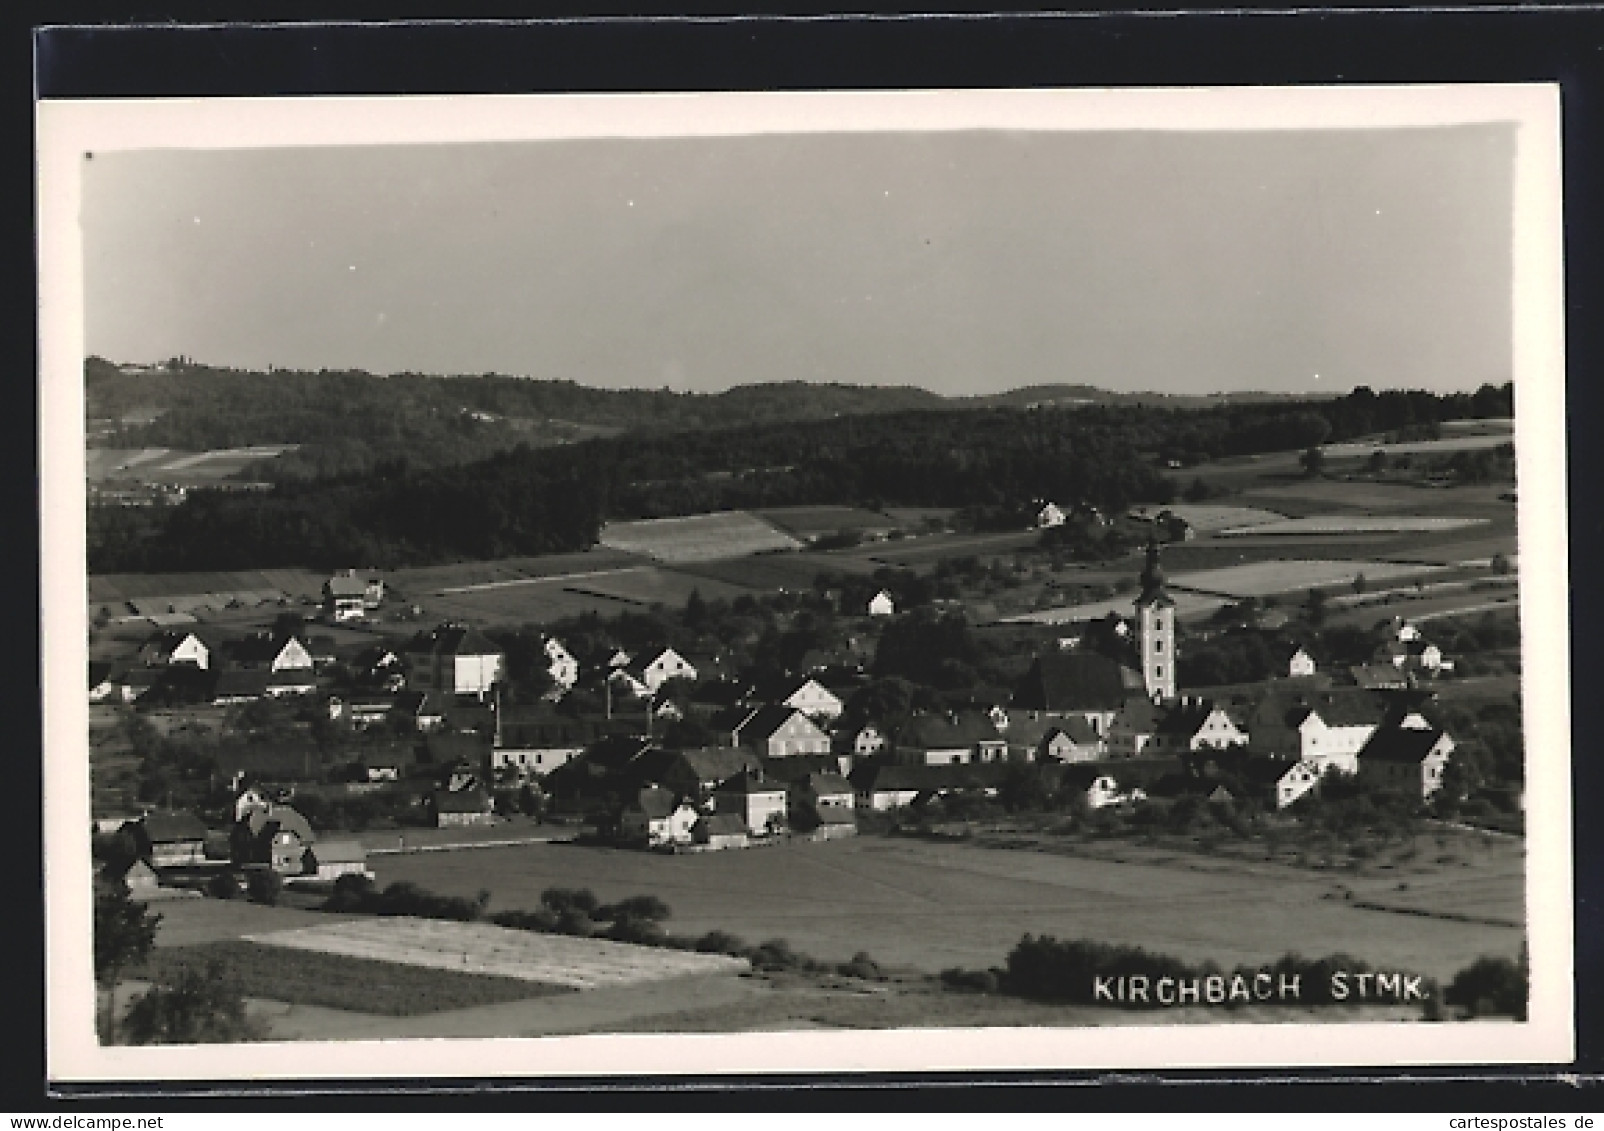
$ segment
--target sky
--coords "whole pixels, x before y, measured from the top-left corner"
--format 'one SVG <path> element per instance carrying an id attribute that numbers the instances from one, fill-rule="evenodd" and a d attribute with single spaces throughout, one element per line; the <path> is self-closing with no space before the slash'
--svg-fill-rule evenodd
<path id="1" fill-rule="evenodd" d="M 1216 132 L 934 131 L 99 153 L 84 162 L 85 329 L 88 352 L 119 362 L 150 363 L 182 354 L 211 365 L 464 374 L 493 372 L 601 386 L 716 391 L 740 384 L 794 380 L 918 386 L 956 396 L 1041 384 L 1084 383 L 1118 391 L 1336 393 L 1358 385 L 1450 391 L 1510 380 L 1514 126 Z"/>

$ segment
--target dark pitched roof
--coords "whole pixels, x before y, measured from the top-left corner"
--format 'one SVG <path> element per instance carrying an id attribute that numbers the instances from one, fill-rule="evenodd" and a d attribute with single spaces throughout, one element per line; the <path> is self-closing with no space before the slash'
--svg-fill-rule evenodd
<path id="1" fill-rule="evenodd" d="M 764 781 L 749 771 L 743 771 L 718 784 L 715 792 L 748 795 L 754 794 L 784 792 L 785 788 L 784 783 Z"/>
<path id="2" fill-rule="evenodd" d="M 1163 711 L 1157 730 L 1158 733 L 1183 737 L 1190 737 L 1198 731 L 1215 709 L 1214 702 L 1205 700 L 1200 702 L 1189 702 L 1175 705 Z"/>
<path id="3" fill-rule="evenodd" d="M 1157 733 L 1167 710 L 1147 698 L 1138 697 L 1130 700 L 1121 708 L 1115 720 L 1116 725 L 1142 733 Z"/>
<path id="4" fill-rule="evenodd" d="M 965 712 L 954 717 L 933 715 L 916 716 L 903 727 L 897 737 L 897 745 L 911 748 L 928 749 L 969 748 L 980 742 L 995 742 L 1003 737 L 989 717 L 982 712 Z"/>
<path id="5" fill-rule="evenodd" d="M 661 819 L 673 813 L 676 807 L 677 796 L 671 791 L 663 788 L 648 787 L 639 791 L 635 800 L 635 807 L 642 811 L 649 819 Z"/>
<path id="6" fill-rule="evenodd" d="M 776 757 L 759 756 L 765 778 L 788 784 L 804 781 L 811 774 L 837 772 L 840 763 L 838 754 L 833 753 L 790 755 Z"/>
<path id="7" fill-rule="evenodd" d="M 912 765 L 884 764 L 868 766 L 853 772 L 850 780 L 858 792 L 901 791 L 933 792 L 943 790 L 980 788 L 996 784 L 1007 767 L 1001 763 L 973 765 Z"/>
<path id="8" fill-rule="evenodd" d="M 147 814 L 138 822 L 145 837 L 151 844 L 196 840 L 204 840 L 208 832 L 206 825 L 192 813 L 187 811 L 158 811 Z"/>
<path id="9" fill-rule="evenodd" d="M 267 673 L 267 687 L 315 687 L 316 682 L 311 669 L 296 669 L 291 668 Z"/>
<path id="10" fill-rule="evenodd" d="M 293 833 L 304 842 L 309 843 L 315 839 L 315 835 L 308 821 L 299 811 L 290 806 L 275 804 L 267 808 L 253 809 L 244 820 L 253 837 L 276 827 L 276 831 Z"/>
<path id="11" fill-rule="evenodd" d="M 1144 684 L 1139 673 L 1095 652 L 1063 651 L 1039 656 L 1015 693 L 1013 705 L 1027 709 L 1057 711 L 1118 709 L 1128 698 L 1144 696 Z"/>
<path id="12" fill-rule="evenodd" d="M 1361 766 L 1367 761 L 1412 764 L 1418 764 L 1429 754 L 1445 732 L 1435 727 L 1427 729 L 1397 726 L 1378 728 L 1359 752 Z"/>
<path id="13" fill-rule="evenodd" d="M 849 808 L 844 806 L 833 805 L 822 807 L 816 814 L 819 825 L 852 825 L 856 823 L 855 813 Z"/>
<path id="14" fill-rule="evenodd" d="M 751 712 L 731 729 L 733 734 L 737 735 L 743 744 L 753 744 L 765 742 L 794 718 L 800 717 L 809 728 L 814 725 L 798 709 L 778 704 L 767 704 Z"/>
<path id="15" fill-rule="evenodd" d="M 90 661 L 88 665 L 88 681 L 91 689 L 110 680 L 114 666 L 110 662 L 102 661 Z"/>
<path id="16" fill-rule="evenodd" d="M 717 813 L 701 817 L 693 828 L 707 835 L 745 835 L 748 830 L 745 820 L 739 814 L 723 813 Z"/>
<path id="17" fill-rule="evenodd" d="M 408 642 L 405 649 L 408 653 L 426 653 L 440 655 L 500 655 L 502 650 L 472 626 L 447 623 L 429 631 L 419 633 Z"/>
<path id="18" fill-rule="evenodd" d="M 823 795 L 853 792 L 851 783 L 838 773 L 810 773 L 804 780 L 806 788 L 816 795 Z"/>
<path id="19" fill-rule="evenodd" d="M 363 597 L 366 592 L 366 581 L 359 577 L 347 575 L 337 575 L 328 579 L 324 585 L 325 590 L 331 597 Z"/>
<path id="20" fill-rule="evenodd" d="M 319 843 L 311 848 L 317 861 L 324 864 L 343 863 L 366 863 L 367 852 L 360 843 L 354 840 L 332 840 Z"/>
<path id="21" fill-rule="evenodd" d="M 603 737 L 606 731 L 596 720 L 575 718 L 548 710 L 519 713 L 517 708 L 504 708 L 500 722 L 501 746 L 515 748 L 558 748 L 583 747 Z"/>
<path id="22" fill-rule="evenodd" d="M 475 813 L 488 811 L 490 807 L 490 799 L 488 793 L 481 787 L 476 785 L 468 788 L 454 791 L 448 790 L 435 790 L 432 796 L 436 813 Z"/>

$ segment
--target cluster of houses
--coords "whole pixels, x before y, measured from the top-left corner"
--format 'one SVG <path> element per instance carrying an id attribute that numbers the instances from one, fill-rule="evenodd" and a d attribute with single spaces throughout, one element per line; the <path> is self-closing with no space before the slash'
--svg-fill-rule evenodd
<path id="1" fill-rule="evenodd" d="M 342 875 L 355 874 L 372 877 L 364 847 L 353 839 L 320 839 L 302 814 L 292 806 L 257 789 L 242 789 L 234 801 L 231 824 L 225 829 L 211 829 L 194 813 L 181 810 L 156 810 L 121 824 L 120 829 L 130 840 L 137 859 L 121 877 L 136 898 L 151 897 L 224 872 L 270 871 L 290 883 L 331 883 Z"/>
<path id="2" fill-rule="evenodd" d="M 1140 799 L 1154 782 L 1226 763 L 1282 808 L 1311 793 L 1328 773 L 1360 774 L 1428 800 L 1440 788 L 1454 740 L 1391 692 L 1394 685 L 1336 687 L 1317 679 L 1314 658 L 1296 646 L 1285 656 L 1287 678 L 1222 700 L 1185 695 L 1177 689 L 1175 612 L 1155 545 L 1151 546 L 1129 628 L 1135 667 L 1078 644 L 1039 654 L 1006 703 L 956 712 L 916 714 L 891 726 L 847 712 L 846 701 L 863 679 L 860 668 L 806 656 L 782 684 L 758 686 L 727 677 L 715 660 L 662 647 L 595 657 L 589 670 L 554 636 L 541 640 L 551 687 L 543 703 L 501 703 L 507 658 L 496 644 L 472 626 L 449 622 L 418 633 L 400 647 L 374 646 L 350 665 L 362 693 L 326 697 L 327 713 L 361 728 L 383 720 L 421 736 L 437 774 L 426 803 L 436 825 L 469 825 L 495 821 L 498 797 L 526 789 L 585 815 L 596 837 L 653 848 L 729 848 L 801 833 L 820 838 L 851 834 L 859 812 L 882 811 L 951 795 L 997 794 L 1011 765 L 1034 762 L 1058 791 L 1079 790 L 1092 808 Z M 231 690 L 250 676 L 250 691 L 267 695 L 310 692 L 320 657 L 300 637 L 266 634 L 217 645 L 188 630 L 159 634 L 140 654 L 140 667 L 217 673 L 213 702 L 233 702 Z M 1373 665 L 1404 675 L 1443 668 L 1447 660 L 1412 627 L 1399 623 Z M 607 710 L 587 715 L 558 707 L 583 676 L 606 693 Z M 693 749 L 672 749 L 662 741 L 672 722 L 690 717 L 714 740 Z M 400 765 L 369 765 L 371 782 L 400 780 Z M 349 585 L 329 588 L 341 600 L 367 600 L 352 574 Z"/>

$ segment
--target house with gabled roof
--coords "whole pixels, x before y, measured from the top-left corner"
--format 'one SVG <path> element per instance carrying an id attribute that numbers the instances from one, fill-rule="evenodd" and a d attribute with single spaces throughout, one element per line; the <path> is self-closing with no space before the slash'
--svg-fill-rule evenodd
<path id="1" fill-rule="evenodd" d="M 1112 757 L 1135 757 L 1143 753 L 1158 733 L 1166 711 L 1152 700 L 1139 696 L 1129 700 L 1116 712 L 1107 730 L 1105 739 L 1107 752 Z"/>
<path id="2" fill-rule="evenodd" d="M 447 622 L 430 631 L 417 634 L 403 648 L 409 672 L 409 687 L 413 690 L 434 691 L 446 696 L 473 696 L 484 699 L 505 672 L 504 652 L 476 629 L 461 623 Z"/>
<path id="3" fill-rule="evenodd" d="M 837 695 L 815 679 L 808 677 L 793 682 L 774 699 L 778 704 L 799 710 L 814 720 L 830 721 L 840 717 L 845 705 Z"/>
<path id="4" fill-rule="evenodd" d="M 747 847 L 749 840 L 747 824 L 738 813 L 714 813 L 700 817 L 692 827 L 692 842 L 710 849 L 730 849 Z"/>
<path id="5" fill-rule="evenodd" d="M 790 789 L 791 809 L 802 825 L 819 825 L 833 815 L 845 814 L 850 819 L 855 809 L 856 794 L 852 785 L 842 774 L 816 771 L 791 783 Z"/>
<path id="6" fill-rule="evenodd" d="M 867 614 L 872 617 L 882 617 L 895 615 L 896 608 L 895 603 L 890 593 L 886 590 L 882 589 L 871 598 L 867 606 Z"/>
<path id="7" fill-rule="evenodd" d="M 512 770 L 524 775 L 544 776 L 582 755 L 587 747 L 609 734 L 605 720 L 576 718 L 542 707 L 531 710 L 517 707 L 505 707 L 497 713 L 491 760 L 492 769 L 498 771 Z"/>
<path id="8" fill-rule="evenodd" d="M 749 835 L 765 836 L 784 831 L 787 826 L 787 792 L 784 784 L 765 781 L 760 774 L 744 771 L 719 784 L 714 791 L 715 812 L 739 815 L 745 821 Z"/>
<path id="9" fill-rule="evenodd" d="M 1428 800 L 1442 788 L 1443 774 L 1455 747 L 1453 739 L 1442 729 L 1420 720 L 1424 725 L 1391 724 L 1378 728 L 1358 753 L 1359 773 L 1387 787 L 1397 788 L 1423 800 Z"/>
<path id="10" fill-rule="evenodd" d="M 355 839 L 319 841 L 306 847 L 302 856 L 302 870 L 304 875 L 319 881 L 333 881 L 344 875 L 360 875 L 372 878 L 374 872 L 367 866 L 367 850 Z"/>
<path id="11" fill-rule="evenodd" d="M 484 787 L 477 783 L 460 789 L 435 789 L 430 796 L 430 810 L 434 814 L 436 826 L 440 827 L 491 824 L 495 821 L 492 796 Z"/>
<path id="12" fill-rule="evenodd" d="M 678 750 L 652 749 L 630 764 L 627 775 L 630 780 L 664 787 L 682 796 L 700 799 L 710 797 L 720 784 L 744 772 L 763 773 L 763 763 L 756 753 L 748 749 L 736 747 L 706 747 Z"/>
<path id="13" fill-rule="evenodd" d="M 1005 732 L 1010 760 L 1028 762 L 1075 762 L 1092 760 L 1105 753 L 1105 742 L 1082 716 L 1050 717 L 1038 712 L 1014 708 L 1007 712 L 1008 726 Z"/>
<path id="14" fill-rule="evenodd" d="M 1300 645 L 1293 643 L 1282 646 L 1280 657 L 1289 678 L 1308 678 L 1317 674 L 1316 660 Z"/>
<path id="15" fill-rule="evenodd" d="M 831 737 L 798 708 L 775 704 L 769 704 L 748 712 L 731 729 L 732 744 L 749 748 L 764 756 L 777 758 L 805 754 L 827 754 L 831 752 Z"/>
<path id="16" fill-rule="evenodd" d="M 335 575 L 326 580 L 323 586 L 323 611 L 332 622 L 338 623 L 365 618 L 368 607 L 367 602 L 368 582 L 357 574 L 354 568 Z"/>
<path id="17" fill-rule="evenodd" d="M 259 670 L 273 672 L 297 669 L 311 671 L 315 666 L 312 654 L 303 641 L 296 635 L 276 635 L 272 633 L 258 633 L 230 643 L 223 648 L 229 667 L 241 670 Z"/>
<path id="18" fill-rule="evenodd" d="M 839 755 L 857 758 L 864 758 L 873 756 L 886 748 L 887 740 L 881 729 L 870 722 L 858 727 L 848 727 L 836 730 L 832 736 L 832 750 Z"/>
<path id="19" fill-rule="evenodd" d="M 123 827 L 131 836 L 138 856 L 157 870 L 205 863 L 205 844 L 208 833 L 207 826 L 194 814 L 188 811 L 168 810 L 148 813 L 136 820 L 126 823 Z"/>
<path id="20" fill-rule="evenodd" d="M 1375 730 L 1383 715 L 1382 706 L 1369 696 L 1349 693 L 1287 699 L 1276 695 L 1266 696 L 1255 709 L 1250 724 L 1251 744 L 1258 750 L 1301 761 L 1310 760 L 1322 767 L 1334 767 L 1346 773 L 1357 772 L 1359 751 Z"/>
<path id="21" fill-rule="evenodd" d="M 1004 761 L 1007 756 L 1008 743 L 985 712 L 967 711 L 950 715 L 922 715 L 913 717 L 896 735 L 895 756 L 899 762 L 933 766 L 954 764 L 961 765 Z"/>
<path id="22" fill-rule="evenodd" d="M 1157 729 L 1151 739 L 1154 752 L 1176 753 L 1196 751 L 1203 748 L 1220 749 L 1248 744 L 1248 736 L 1239 729 L 1225 708 L 1208 699 L 1185 697 L 1163 706 Z"/>
<path id="23" fill-rule="evenodd" d="M 626 842 L 652 847 L 691 843 L 692 830 L 702 815 L 694 806 L 676 796 L 670 789 L 647 787 L 638 791 L 621 812 L 618 823 L 620 839 Z"/>
<path id="24" fill-rule="evenodd" d="M 555 687 L 564 691 L 572 689 L 578 682 L 580 671 L 579 662 L 556 637 L 547 636 L 543 638 L 541 648 L 547 659 L 547 672 Z"/>
<path id="25" fill-rule="evenodd" d="M 673 648 L 666 647 L 653 653 L 645 653 L 620 668 L 614 669 L 615 676 L 621 673 L 629 688 L 638 698 L 655 695 L 666 682 L 677 679 L 696 680 L 697 669 Z"/>
<path id="26" fill-rule="evenodd" d="M 245 806 L 230 835 L 231 856 L 235 864 L 243 866 L 266 866 L 279 873 L 289 875 L 300 874 L 304 867 L 305 850 L 317 841 L 315 833 L 304 816 L 290 805 L 270 802 Z"/>
<path id="27" fill-rule="evenodd" d="M 177 665 L 186 665 L 203 669 L 211 668 L 213 648 L 195 631 L 174 630 L 158 633 L 141 646 L 138 656 L 141 663 L 148 667 L 165 667 Z"/>

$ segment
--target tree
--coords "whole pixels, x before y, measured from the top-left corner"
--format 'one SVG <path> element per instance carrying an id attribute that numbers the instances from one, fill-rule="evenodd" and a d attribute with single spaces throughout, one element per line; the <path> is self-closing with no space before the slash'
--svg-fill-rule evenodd
<path id="1" fill-rule="evenodd" d="M 1325 459 L 1323 450 L 1317 446 L 1313 446 L 1304 450 L 1300 458 L 1300 463 L 1308 477 L 1312 478 L 1321 475 L 1324 469 L 1324 463 Z"/>
<path id="2" fill-rule="evenodd" d="M 125 884 L 119 880 L 96 891 L 94 903 L 93 953 L 96 983 L 108 994 L 108 1010 L 103 1030 L 106 1043 L 113 1043 L 116 1022 L 115 989 L 123 970 L 144 961 L 150 953 L 161 916 L 148 912 L 145 904 L 132 900 Z"/>
<path id="3" fill-rule="evenodd" d="M 1352 583 L 1353 592 L 1357 595 L 1361 595 L 1365 593 L 1368 587 L 1368 581 L 1364 573 L 1360 572 L 1355 577 Z"/>
<path id="4" fill-rule="evenodd" d="M 125 1027 L 128 1043 L 139 1045 L 162 1044 L 231 1043 L 263 1039 L 268 1035 L 264 1023 L 247 1015 L 245 1002 L 236 984 L 227 977 L 221 960 L 212 959 L 204 966 L 184 965 L 134 1001 L 128 1012 Z"/>
<path id="5" fill-rule="evenodd" d="M 277 872 L 270 869 L 251 869 L 248 874 L 247 888 L 248 896 L 251 901 L 265 905 L 276 905 L 283 888 L 283 879 Z"/>
<path id="6" fill-rule="evenodd" d="M 1324 621 L 1326 613 L 1327 601 L 1325 592 L 1318 588 L 1309 589 L 1306 607 L 1306 614 L 1309 624 L 1318 628 Z"/>

